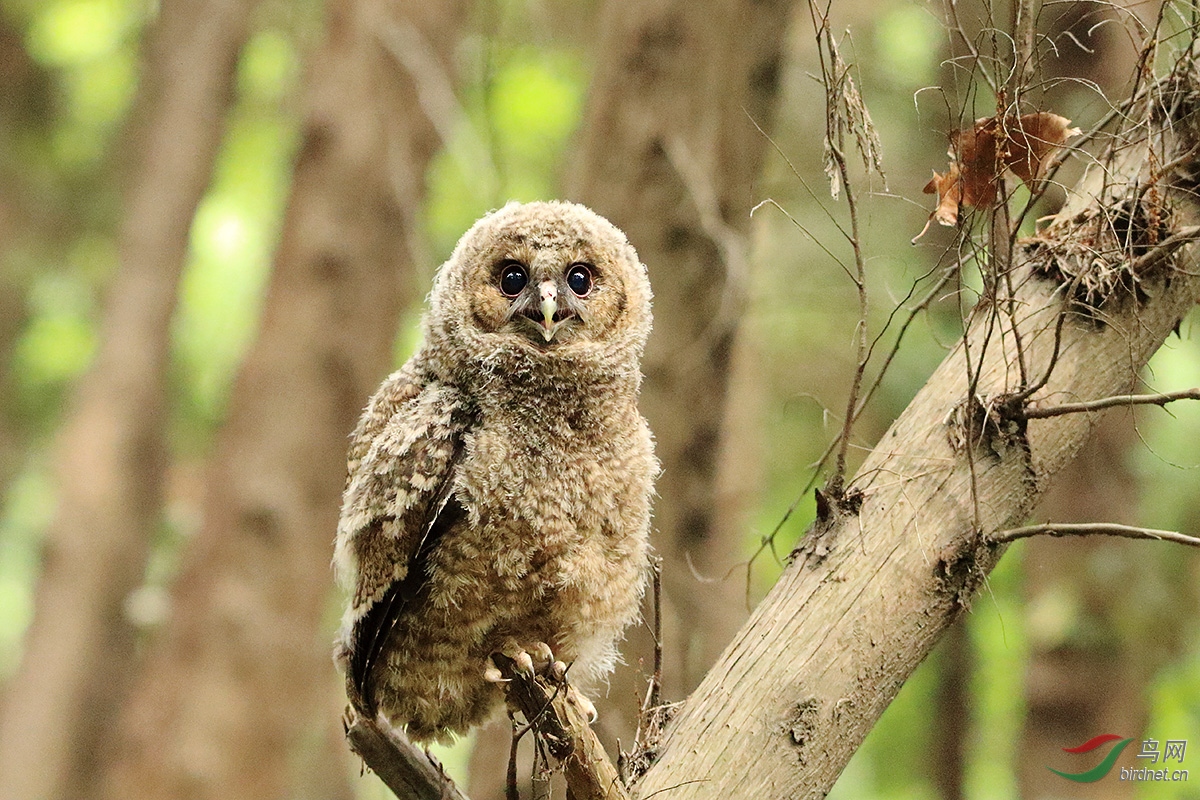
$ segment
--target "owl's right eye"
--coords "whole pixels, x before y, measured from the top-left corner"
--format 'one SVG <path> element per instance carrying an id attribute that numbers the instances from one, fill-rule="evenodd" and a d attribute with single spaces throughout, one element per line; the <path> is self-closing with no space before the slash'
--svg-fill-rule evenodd
<path id="1" fill-rule="evenodd" d="M 510 262 L 501 269 L 499 285 L 500 291 L 507 297 L 515 297 L 524 289 L 528 282 L 528 276 L 526 270 L 520 263 Z"/>

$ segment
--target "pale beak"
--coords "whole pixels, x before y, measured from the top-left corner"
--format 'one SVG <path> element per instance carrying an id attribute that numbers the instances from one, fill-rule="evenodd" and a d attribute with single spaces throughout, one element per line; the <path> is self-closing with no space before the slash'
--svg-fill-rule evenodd
<path id="1" fill-rule="evenodd" d="M 554 317 L 558 309 L 557 298 L 557 290 L 552 280 L 547 280 L 539 283 L 540 305 L 540 310 L 542 314 L 542 334 L 547 343 L 553 338 L 556 329 Z"/>

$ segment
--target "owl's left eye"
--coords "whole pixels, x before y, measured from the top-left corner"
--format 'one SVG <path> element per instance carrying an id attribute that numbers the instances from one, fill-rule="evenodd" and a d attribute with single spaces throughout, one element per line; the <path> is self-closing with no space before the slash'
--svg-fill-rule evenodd
<path id="1" fill-rule="evenodd" d="M 577 263 L 570 266 L 566 276 L 566 282 L 568 286 L 575 295 L 579 297 L 584 297 L 588 295 L 592 288 L 593 284 L 592 272 L 587 265 L 581 263 Z"/>

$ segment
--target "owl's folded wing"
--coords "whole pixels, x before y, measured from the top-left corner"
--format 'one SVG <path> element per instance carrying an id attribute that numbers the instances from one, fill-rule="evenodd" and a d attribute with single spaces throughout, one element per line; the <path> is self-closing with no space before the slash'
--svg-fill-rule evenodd
<path id="1" fill-rule="evenodd" d="M 348 694 L 358 709 L 374 714 L 375 707 L 370 679 L 373 666 L 399 616 L 425 583 L 428 555 L 442 533 L 465 513 L 453 494 L 455 465 L 463 452 L 463 435 L 471 424 L 457 390 L 432 381 L 423 383 L 410 364 L 387 380 L 370 403 L 354 435 L 350 451 L 350 467 L 337 538 L 335 561 L 341 580 L 354 593 L 343 623 L 338 656 L 345 664 Z"/>

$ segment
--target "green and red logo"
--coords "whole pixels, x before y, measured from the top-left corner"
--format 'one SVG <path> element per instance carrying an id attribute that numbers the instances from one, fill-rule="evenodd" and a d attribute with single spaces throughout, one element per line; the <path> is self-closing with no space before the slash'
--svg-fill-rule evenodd
<path id="1" fill-rule="evenodd" d="M 1113 734 L 1101 734 L 1076 747 L 1068 748 L 1061 748 L 1066 752 L 1072 754 L 1081 754 L 1093 751 L 1111 742 L 1117 741 L 1101 762 L 1094 767 L 1083 772 L 1075 773 L 1064 772 L 1051 767 L 1047 767 L 1052 772 L 1064 778 L 1079 783 L 1089 783 L 1097 781 L 1103 778 L 1110 772 L 1121 753 L 1133 739 L 1123 737 Z"/>

